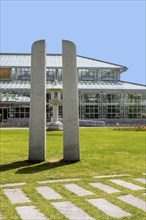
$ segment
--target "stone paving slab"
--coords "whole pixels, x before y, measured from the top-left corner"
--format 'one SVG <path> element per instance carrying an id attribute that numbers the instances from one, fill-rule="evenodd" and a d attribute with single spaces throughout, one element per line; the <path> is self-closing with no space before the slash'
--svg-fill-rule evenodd
<path id="1" fill-rule="evenodd" d="M 146 211 L 146 202 L 138 198 L 133 196 L 134 195 L 127 195 L 123 196 L 120 196 L 117 198 L 131 205 L 144 211 L 145 213 Z"/>
<path id="2" fill-rule="evenodd" d="M 47 186 L 42 186 L 44 187 L 36 187 L 36 189 L 45 199 L 50 200 L 58 199 L 62 199 L 62 197 L 59 193 L 55 192 L 55 190 Z"/>
<path id="3" fill-rule="evenodd" d="M 101 198 L 96 198 L 98 199 L 87 199 L 88 202 L 94 206 L 102 211 L 107 215 L 114 218 L 118 218 L 127 217 L 131 216 L 131 214 L 123 210 L 119 207 L 111 203 L 106 200 Z"/>
<path id="4" fill-rule="evenodd" d="M 6 189 L 4 190 L 4 194 L 8 197 L 12 204 L 13 202 L 13 204 L 20 203 L 31 202 L 29 198 L 25 196 L 24 192 L 20 189 L 18 188 L 14 188 L 16 189 Z"/>
<path id="5" fill-rule="evenodd" d="M 143 184 L 146 184 L 146 179 L 144 178 L 134 178 L 134 180 L 139 182 Z"/>
<path id="6" fill-rule="evenodd" d="M 20 206 L 16 207 L 16 210 L 17 212 L 20 216 L 22 220 L 49 220 L 49 218 L 46 218 L 43 213 L 42 213 L 38 210 L 37 210 L 35 206 Z"/>
<path id="7" fill-rule="evenodd" d="M 64 186 L 65 188 L 79 196 L 82 196 L 93 195 L 94 193 L 81 187 L 76 184 L 65 184 Z"/>
<path id="8" fill-rule="evenodd" d="M 36 182 L 40 184 L 52 183 L 65 182 L 78 181 L 82 179 L 79 178 L 74 178 L 70 179 L 62 179 L 52 180 L 38 181 Z"/>
<path id="9" fill-rule="evenodd" d="M 101 183 L 89 183 L 90 185 L 94 187 L 104 191 L 104 192 L 111 193 L 116 193 L 121 191 L 119 190 L 114 188 L 108 185 Z"/>
<path id="10" fill-rule="evenodd" d="M 143 190 L 146 188 L 133 184 L 134 183 L 130 183 L 126 181 L 122 180 L 108 180 L 114 183 L 129 189 L 132 190 Z"/>
<path id="11" fill-rule="evenodd" d="M 64 202 L 63 200 L 59 201 L 58 199 L 63 199 L 62 195 L 56 192 L 51 185 L 51 187 L 41 185 L 43 186 L 36 186 L 35 189 L 42 195 L 44 199 L 51 200 L 58 200 L 58 201 L 51 201 L 51 203 L 60 213 L 70 220 L 93 220 L 94 218 L 90 216 L 90 212 L 86 213 L 82 208 L 80 208 L 71 202 L 69 201 Z M 107 180 L 124 187 L 131 190 L 142 190 L 146 188 L 137 185 L 129 182 L 129 180 L 125 181 L 118 178 L 120 176 L 131 176 L 126 174 L 120 174 L 118 175 L 112 175 L 94 176 L 98 178 L 97 182 L 91 182 L 93 183 L 88 182 L 88 184 L 94 187 L 102 190 L 108 193 L 117 193 L 121 191 L 107 184 L 100 183 L 100 179 L 105 178 L 110 178 Z M 85 198 L 88 202 L 109 216 L 112 216 L 112 218 L 119 218 L 131 216 L 132 215 L 119 207 L 107 201 L 104 196 L 103 198 L 87 199 Z M 25 182 L 20 182 L 18 183 L 11 183 L 1 184 L 0 187 L 11 187 L 9 188 L 3 189 L 4 194 L 8 197 L 12 204 L 31 202 L 30 200 L 18 186 L 25 185 Z M 74 178 L 70 179 L 69 178 L 65 179 L 59 179 L 53 180 L 39 181 L 36 183 L 42 184 L 44 183 L 49 184 L 62 183 L 61 186 L 64 186 L 68 190 L 74 193 L 78 196 L 82 196 L 95 195 L 92 191 L 87 190 L 79 185 L 71 182 L 81 180 L 81 178 Z M 22 220 L 47 220 L 49 219 L 34 206 L 26 206 L 26 203 L 21 206 L 20 205 L 16 209 Z M 124 202 L 128 203 L 130 205 L 140 209 L 141 212 L 146 211 L 146 202 L 143 200 L 133 196 L 134 195 L 130 195 L 120 196 L 120 194 L 117 198 Z M 146 179 L 143 175 L 142 178 L 133 178 L 134 181 L 137 181 L 137 184 L 140 183 L 145 184 Z M 144 191 L 140 191 L 141 195 L 145 198 L 146 194 Z M 0 220 L 2 220 L 2 214 L 0 211 Z M 117 177 L 117 179 L 113 179 L 113 177 Z M 11 188 L 16 186 L 17 188 Z M 121 215 L 123 217 L 118 217 Z M 146 173 L 143 173 L 144 176 Z"/>
<path id="12" fill-rule="evenodd" d="M 19 186 L 26 185 L 26 183 L 24 182 L 20 182 L 22 183 L 10 183 L 4 184 L 0 184 L 0 188 L 6 187 L 10 187 L 13 186 L 11 187 L 15 186 Z"/>
<path id="13" fill-rule="evenodd" d="M 118 177 L 122 177 L 131 176 L 128 174 L 114 174 L 112 175 L 104 175 L 98 176 L 94 176 L 94 178 L 100 178 L 98 179 L 103 178 L 111 178 Z"/>
<path id="14" fill-rule="evenodd" d="M 70 220 L 96 220 L 90 216 L 80 208 L 72 203 L 73 202 L 67 201 L 63 202 L 59 202 L 51 203 L 54 207 L 66 217 Z"/>

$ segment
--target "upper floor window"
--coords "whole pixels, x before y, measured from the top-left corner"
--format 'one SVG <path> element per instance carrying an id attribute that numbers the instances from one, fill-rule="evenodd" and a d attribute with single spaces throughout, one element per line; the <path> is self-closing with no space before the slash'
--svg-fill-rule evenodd
<path id="1" fill-rule="evenodd" d="M 88 68 L 84 69 L 80 68 L 78 70 L 78 80 L 81 81 L 117 81 L 119 78 L 119 73 L 117 69 L 113 69 L 99 68 Z"/>
<path id="2" fill-rule="evenodd" d="M 55 79 L 55 69 L 47 69 L 47 81 L 54 81 Z"/>
<path id="3" fill-rule="evenodd" d="M 30 68 L 17 68 L 16 71 L 16 76 L 17 80 L 28 81 L 30 80 Z"/>
<path id="4" fill-rule="evenodd" d="M 106 69 L 108 70 L 104 69 L 101 73 L 101 81 L 114 81 L 116 78 L 116 74 L 114 70 Z"/>
<path id="5" fill-rule="evenodd" d="M 46 75 L 47 81 L 52 81 L 56 80 L 60 82 L 61 80 L 62 82 L 62 69 L 60 68 L 47 68 L 46 71 Z"/>
<path id="6" fill-rule="evenodd" d="M 59 68 L 57 70 L 57 78 L 58 82 L 62 81 L 62 70 L 63 69 Z"/>
<path id="7" fill-rule="evenodd" d="M 82 70 L 81 75 L 81 81 L 95 81 L 95 73 L 93 72 L 88 71 L 90 70 Z"/>

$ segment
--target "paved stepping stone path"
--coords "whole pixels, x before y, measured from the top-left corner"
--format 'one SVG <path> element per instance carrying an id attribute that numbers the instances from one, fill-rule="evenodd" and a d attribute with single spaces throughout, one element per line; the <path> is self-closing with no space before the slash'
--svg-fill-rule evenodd
<path id="1" fill-rule="evenodd" d="M 146 179 L 144 178 L 135 178 L 134 180 L 139 182 L 143 184 L 146 184 Z"/>
<path id="2" fill-rule="evenodd" d="M 10 204 L 13 206 L 10 208 L 15 210 L 18 214 L 22 220 L 51 220 L 50 214 L 50 209 L 51 205 L 56 209 L 56 212 L 60 213 L 60 219 L 64 217 L 69 220 L 95 220 L 99 219 L 102 212 L 102 216 L 106 215 L 108 220 L 117 218 L 120 219 L 127 218 L 130 220 L 130 215 L 133 219 L 137 219 L 137 213 L 140 212 L 143 220 L 145 218 L 146 206 L 146 202 L 144 197 L 146 194 L 142 185 L 145 184 L 146 179 L 142 177 L 144 177 L 144 173 L 141 173 L 141 177 L 135 178 L 127 174 L 95 176 L 91 177 L 90 175 L 90 182 L 86 180 L 86 184 L 89 186 L 90 184 L 90 190 L 87 190 L 86 187 L 81 186 L 84 181 L 80 178 L 48 180 L 45 180 L 34 182 L 33 187 L 31 184 L 30 186 L 35 193 L 36 191 L 36 197 L 30 201 L 29 195 L 22 190 L 24 185 L 25 188 L 29 183 L 22 182 L 16 183 L 8 183 L 0 185 L 1 191 L 10 201 L 8 205 L 8 212 Z M 50 204 L 48 208 L 47 212 L 43 213 L 37 205 L 35 198 L 40 199 L 45 204 Z M 126 203 L 130 205 L 135 208 L 135 213 L 130 213 L 129 208 L 125 209 Z M 79 203 L 78 204 L 74 201 L 81 201 L 83 205 L 84 203 L 88 204 L 88 208 L 85 212 L 84 206 L 80 207 Z M 4 214 L 1 207 L 0 216 L 0 220 L 2 220 L 2 218 L 7 219 Z M 135 193 L 134 190 L 136 190 L 137 196 L 131 194 Z M 118 202 L 120 199 L 120 205 L 117 205 L 116 201 Z M 90 208 L 91 206 L 93 210 L 91 215 Z M 99 182 L 95 182 L 95 178 L 97 178 Z M 95 188 L 103 191 L 93 190 Z M 138 198 L 138 195 L 142 197 L 143 199 Z M 116 186 L 111 186 L 113 182 Z M 110 201 L 112 197 L 115 200 Z M 122 186 L 120 190 L 118 186 Z M 111 194 L 114 193 L 112 196 L 107 194 Z M 114 176 L 117 179 L 113 179 Z M 133 183 L 135 180 L 136 184 Z M 33 205 L 35 201 L 35 206 Z"/>
<path id="3" fill-rule="evenodd" d="M 65 186 L 64 184 L 65 188 L 69 190 L 79 196 L 82 196 L 93 195 L 93 192 L 87 190 L 75 184 L 65 184 Z"/>
<path id="4" fill-rule="evenodd" d="M 146 211 L 146 202 L 134 196 L 130 195 L 126 195 L 124 196 L 119 196 L 118 198 L 123 201 L 135 207 L 144 211 L 145 213 Z"/>
<path id="5" fill-rule="evenodd" d="M 131 214 L 123 210 L 117 206 L 109 202 L 105 199 L 99 198 L 95 199 L 87 199 L 88 202 L 91 203 L 91 204 L 99 209 L 109 216 L 114 218 L 118 218 L 127 217 L 131 216 Z"/>
<path id="6" fill-rule="evenodd" d="M 112 182 L 124 187 L 132 190 L 142 190 L 146 188 L 139 186 L 132 183 L 127 182 L 123 180 L 109 180 Z"/>
<path id="7" fill-rule="evenodd" d="M 38 210 L 37 210 L 35 206 L 20 206 L 16 207 L 16 210 L 17 212 L 20 216 L 22 220 L 49 220 L 49 218 L 47 218 Z"/>
<path id="8" fill-rule="evenodd" d="M 12 183 L 2 184 L 1 183 L 0 188 L 5 187 L 18 186 L 26 185 L 26 183 L 24 182 L 20 182 L 22 183 Z"/>
<path id="9" fill-rule="evenodd" d="M 130 176 L 128 174 L 124 174 L 116 175 L 112 174 L 114 175 L 104 175 L 98 176 L 94 176 L 94 178 L 100 178 L 98 179 L 105 178 L 110 178 L 119 177 Z"/>
<path id="10" fill-rule="evenodd" d="M 42 186 L 44 187 L 37 187 L 36 189 L 45 199 L 50 200 L 58 199 L 62 199 L 62 196 L 58 193 L 56 192 L 51 188 L 47 186 Z"/>
<path id="11" fill-rule="evenodd" d="M 121 191 L 119 190 L 114 188 L 108 185 L 101 183 L 90 183 L 90 185 L 94 187 L 104 191 L 108 193 L 116 193 Z"/>
<path id="12" fill-rule="evenodd" d="M 52 180 L 40 181 L 36 182 L 42 184 L 50 183 L 54 183 L 65 182 L 78 181 L 81 179 L 79 178 L 76 178 L 72 179 L 64 179 Z"/>
<path id="13" fill-rule="evenodd" d="M 30 199 L 25 195 L 21 189 L 17 188 L 13 189 L 8 189 L 4 190 L 5 195 L 8 197 L 11 202 L 11 203 L 15 204 L 17 203 L 21 203 L 30 202 Z"/>
<path id="14" fill-rule="evenodd" d="M 90 216 L 80 208 L 72 203 L 73 202 L 67 201 L 65 202 L 61 202 L 51 203 L 55 208 L 59 210 L 62 214 L 70 220 L 93 220 L 95 219 Z"/>

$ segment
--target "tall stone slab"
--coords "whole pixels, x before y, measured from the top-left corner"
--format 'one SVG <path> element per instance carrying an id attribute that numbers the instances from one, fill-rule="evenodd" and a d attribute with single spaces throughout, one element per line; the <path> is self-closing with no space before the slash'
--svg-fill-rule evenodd
<path id="1" fill-rule="evenodd" d="M 64 161 L 75 162 L 80 160 L 80 152 L 79 133 L 79 125 L 78 104 L 78 98 L 77 77 L 77 69 L 76 52 L 76 48 L 75 44 L 69 41 L 63 40 L 62 45 L 62 54 L 63 74 L 63 131 L 64 129 L 63 136 L 63 147 Z"/>
<path id="2" fill-rule="evenodd" d="M 31 79 L 30 100 L 30 116 L 29 135 L 29 161 L 40 162 L 40 161 L 44 161 L 46 156 L 46 47 L 45 40 L 41 40 L 33 43 L 32 47 L 31 60 Z"/>

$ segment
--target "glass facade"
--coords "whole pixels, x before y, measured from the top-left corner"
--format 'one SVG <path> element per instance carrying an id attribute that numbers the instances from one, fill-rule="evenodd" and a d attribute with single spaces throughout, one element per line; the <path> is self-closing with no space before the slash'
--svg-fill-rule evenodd
<path id="1" fill-rule="evenodd" d="M 104 90 L 100 89 L 95 90 L 89 89 L 83 88 L 85 89 L 79 89 L 79 119 L 91 119 L 95 120 L 100 119 L 127 119 L 125 118 L 131 119 L 146 118 L 146 94 L 142 91 L 137 92 L 133 90 L 132 92 L 121 90 L 108 89 Z M 13 88 L 11 91 L 7 91 L 3 90 L 0 95 L 1 96 L 0 109 L 0 122 L 5 122 L 11 119 L 18 119 L 22 118 L 25 119 L 29 118 L 29 102 L 26 98 L 25 102 L 22 98 L 26 97 L 29 98 L 29 90 L 18 89 Z M 79 83 L 85 84 L 102 82 L 115 83 L 120 80 L 120 73 L 118 69 L 102 68 L 78 68 L 78 79 Z M 15 82 L 24 83 L 29 83 L 30 77 L 31 72 L 29 67 L 18 67 L 11 69 L 11 76 L 5 70 L 5 78 L 0 80 L 5 81 L 6 79 L 6 72 L 9 77 L 9 81 L 13 83 Z M 59 82 L 62 82 L 62 68 L 46 68 L 46 78 L 48 83 L 53 83 L 55 79 Z M 48 104 L 51 97 L 50 93 L 48 91 L 47 95 L 46 116 L 46 120 L 49 121 L 51 120 L 53 112 L 52 105 Z M 59 117 L 62 118 L 63 116 L 62 106 L 60 104 L 59 109 Z M 4 95 L 6 97 L 4 101 L 3 100 Z"/>
<path id="2" fill-rule="evenodd" d="M 100 92 L 102 93 L 89 93 L 91 94 L 83 93 L 79 93 L 79 112 L 80 118 L 84 119 L 88 119 L 93 118 L 91 119 L 101 118 L 99 119 L 109 118 L 113 119 L 120 118 L 143 118 L 146 112 L 146 105 L 144 104 L 146 100 L 146 94 L 138 94 L 122 93 L 124 92 L 118 93 L 106 93 Z"/>
<path id="3" fill-rule="evenodd" d="M 16 80 L 17 82 L 17 80 L 24 81 L 30 81 L 30 68 L 22 68 L 24 67 L 20 68 L 21 67 L 17 68 L 13 68 L 12 71 L 12 80 Z"/>
<path id="4" fill-rule="evenodd" d="M 94 82 L 99 81 L 114 81 L 114 82 L 119 80 L 119 70 L 115 69 L 114 70 L 112 69 L 108 69 L 104 68 L 100 69 L 94 68 L 94 69 L 92 68 L 88 69 L 90 68 L 83 69 L 79 68 L 78 71 L 78 80 L 81 81 L 92 81 L 90 82 L 96 81 Z"/>
<path id="5" fill-rule="evenodd" d="M 119 80 L 119 76 L 120 74 L 118 69 L 110 69 L 104 68 L 100 69 L 94 68 L 78 68 L 78 80 L 79 82 L 92 81 L 90 82 L 97 81 L 111 81 L 115 82 Z M 18 81 L 30 81 L 30 73 L 31 71 L 29 67 L 19 67 L 17 68 L 12 68 L 11 79 L 11 80 Z M 47 66 L 46 71 L 46 79 L 51 82 L 55 80 L 55 79 L 60 82 L 61 80 L 62 82 L 62 68 L 48 68 Z M 2 78 L 1 80 L 3 80 Z M 5 78 L 4 79 L 5 81 Z"/>

